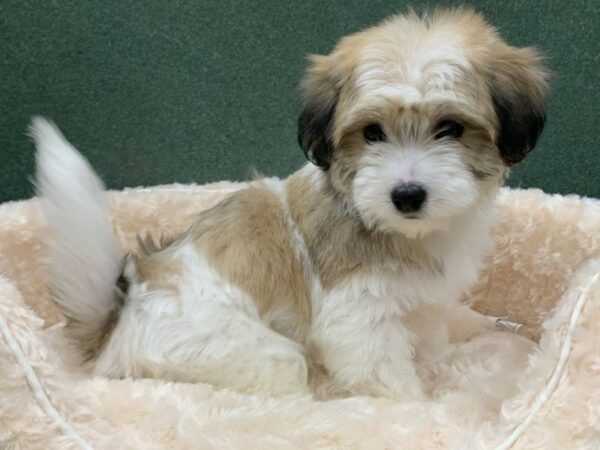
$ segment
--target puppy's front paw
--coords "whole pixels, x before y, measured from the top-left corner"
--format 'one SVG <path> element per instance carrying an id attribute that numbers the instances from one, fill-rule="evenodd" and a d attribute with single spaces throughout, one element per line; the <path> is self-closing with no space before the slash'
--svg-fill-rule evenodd
<path id="1" fill-rule="evenodd" d="M 406 380 L 399 386 L 395 386 L 391 389 L 386 389 L 381 395 L 401 402 L 416 401 L 422 401 L 426 399 L 426 396 L 421 381 L 418 379 L 414 379 L 410 380 Z"/>
<path id="2" fill-rule="evenodd" d="M 391 386 L 378 383 L 363 386 L 354 394 L 364 394 L 377 397 L 382 397 L 394 400 L 399 402 L 422 401 L 426 398 L 422 385 L 419 380 L 403 380 L 403 382 L 397 383 Z"/>
<path id="3" fill-rule="evenodd" d="M 348 388 L 353 395 L 364 395 L 387 398 L 402 402 L 411 401 L 420 401 L 426 398 L 423 386 L 421 380 L 410 365 L 399 370 L 397 368 L 387 368 L 379 367 L 377 371 L 368 379 L 364 379 L 359 382 L 351 384 Z"/>

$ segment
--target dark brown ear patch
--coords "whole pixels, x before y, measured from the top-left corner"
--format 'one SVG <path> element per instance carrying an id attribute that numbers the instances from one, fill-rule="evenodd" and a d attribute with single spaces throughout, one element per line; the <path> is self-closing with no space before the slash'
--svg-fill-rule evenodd
<path id="1" fill-rule="evenodd" d="M 530 99 L 524 92 L 521 96 L 492 91 L 492 100 L 499 122 L 499 130 L 497 140 L 497 145 L 504 161 L 509 165 L 518 164 L 534 148 L 544 128 L 546 117 L 543 107 L 533 104 L 534 100 Z"/>
<path id="2" fill-rule="evenodd" d="M 548 73 L 542 64 L 542 58 L 535 49 L 527 47 L 523 48 L 515 48 L 499 42 L 492 49 L 493 56 L 488 67 L 490 93 L 498 121 L 497 138 L 496 143 L 502 158 L 507 165 L 513 165 L 521 161 L 535 146 L 545 124 L 545 101 L 547 90 Z"/>
<path id="3" fill-rule="evenodd" d="M 333 145 L 331 137 L 331 126 L 338 98 L 338 94 L 333 85 L 328 95 L 321 95 L 320 98 L 308 98 L 298 118 L 298 142 L 308 160 L 317 166 L 325 170 L 329 168 L 333 151 Z"/>

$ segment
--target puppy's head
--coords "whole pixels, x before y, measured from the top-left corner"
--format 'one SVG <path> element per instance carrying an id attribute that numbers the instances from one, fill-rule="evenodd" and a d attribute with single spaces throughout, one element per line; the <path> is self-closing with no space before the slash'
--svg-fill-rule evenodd
<path id="1" fill-rule="evenodd" d="M 414 14 L 396 16 L 375 27 L 342 39 L 332 53 L 326 56 L 314 56 L 303 83 L 304 97 L 303 108 L 299 118 L 299 142 L 308 159 L 325 171 L 335 189 L 356 209 L 368 227 L 386 231 L 398 231 L 414 237 L 444 227 L 455 217 L 468 212 L 495 191 L 505 178 L 508 167 L 520 161 L 533 149 L 544 125 L 544 102 L 547 76 L 534 49 L 514 48 L 503 42 L 493 28 L 478 13 L 462 9 L 438 12 L 430 16 L 420 17 Z"/>

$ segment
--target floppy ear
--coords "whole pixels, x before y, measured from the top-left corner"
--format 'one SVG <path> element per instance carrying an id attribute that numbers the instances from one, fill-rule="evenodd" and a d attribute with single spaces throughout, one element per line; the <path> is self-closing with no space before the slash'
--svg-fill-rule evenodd
<path id="1" fill-rule="evenodd" d="M 298 118 L 298 142 L 308 160 L 325 170 L 329 168 L 334 148 L 331 136 L 333 119 L 338 100 L 341 83 L 330 69 L 329 56 L 311 56 L 311 65 L 302 83 L 303 97 L 302 108 Z"/>
<path id="2" fill-rule="evenodd" d="M 545 124 L 545 102 L 548 74 L 541 64 L 541 58 L 537 52 L 530 48 L 523 48 L 519 49 L 503 44 L 498 46 L 492 55 L 493 59 L 490 69 L 490 91 L 495 111 L 498 118 L 497 146 L 505 163 L 511 165 L 518 163 L 534 148 Z"/>

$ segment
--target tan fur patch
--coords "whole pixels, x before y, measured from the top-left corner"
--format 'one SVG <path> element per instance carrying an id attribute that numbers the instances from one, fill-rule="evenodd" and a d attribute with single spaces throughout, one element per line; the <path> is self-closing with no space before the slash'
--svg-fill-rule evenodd
<path id="1" fill-rule="evenodd" d="M 297 253 L 292 246 L 292 234 L 287 222 L 280 198 L 272 191 L 259 181 L 248 188 L 233 194 L 217 206 L 202 214 L 190 231 L 194 243 L 220 275 L 246 292 L 254 299 L 262 316 L 276 307 L 290 308 L 297 313 L 301 325 L 305 326 L 310 322 L 311 310 L 309 291 L 309 284 L 304 267 Z"/>
<path id="2" fill-rule="evenodd" d="M 134 257 L 135 261 L 135 267 L 140 278 L 146 282 L 149 289 L 154 290 L 168 290 L 178 292 L 179 278 L 183 269 L 180 263 L 170 256 L 170 249 L 167 249 L 150 254 L 138 256 Z"/>
<path id="3" fill-rule="evenodd" d="M 341 199 L 330 185 L 326 185 L 323 190 L 316 189 L 311 179 L 302 172 L 297 172 L 287 181 L 286 188 L 289 206 L 292 217 L 302 232 L 311 257 L 314 263 L 324 289 L 331 288 L 346 278 L 361 271 L 372 272 L 389 269 L 396 270 L 409 267 L 432 272 L 439 272 L 443 270 L 438 261 L 431 258 L 422 247 L 419 240 L 405 238 L 401 235 L 393 235 L 375 232 L 366 228 L 356 213 L 346 210 Z"/>

